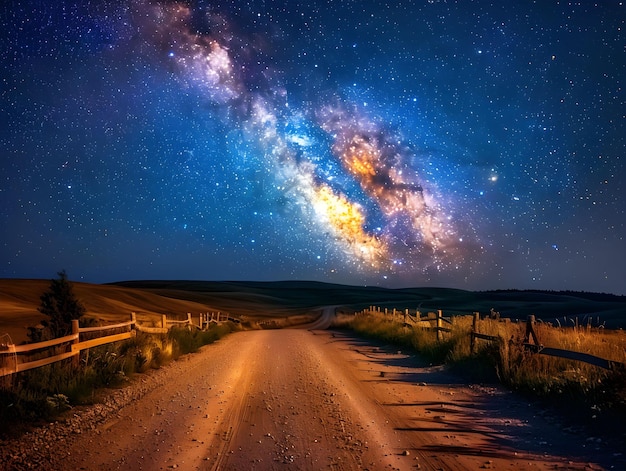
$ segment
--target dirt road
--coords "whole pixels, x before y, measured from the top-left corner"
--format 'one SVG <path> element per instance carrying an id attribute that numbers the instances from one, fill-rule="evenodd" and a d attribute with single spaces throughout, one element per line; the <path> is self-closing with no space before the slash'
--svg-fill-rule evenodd
<path id="1" fill-rule="evenodd" d="M 498 388 L 463 384 L 434 367 L 419 364 L 415 357 L 373 345 L 342 332 L 295 330 L 268 330 L 236 333 L 154 373 L 157 379 L 108 419 L 95 420 L 89 428 L 70 433 L 53 445 L 46 462 L 38 462 L 39 469 L 132 470 L 182 469 L 187 470 L 319 470 L 396 469 L 457 470 L 472 469 L 600 469 L 623 457 L 599 450 L 596 441 L 566 431 L 533 412 L 534 408 Z"/>

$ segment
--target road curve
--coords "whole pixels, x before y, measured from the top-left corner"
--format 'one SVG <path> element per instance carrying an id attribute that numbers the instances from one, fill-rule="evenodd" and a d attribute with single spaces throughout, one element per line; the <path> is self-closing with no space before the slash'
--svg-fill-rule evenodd
<path id="1" fill-rule="evenodd" d="M 584 449 L 585 438 L 567 434 L 533 413 L 527 404 L 498 388 L 464 384 L 435 367 L 420 364 L 415 357 L 371 344 L 343 332 L 288 329 L 240 332 L 229 336 L 154 373 L 161 379 L 152 388 L 116 412 L 115 416 L 93 425 L 92 429 L 58 440 L 46 462 L 38 462 L 39 469 L 128 470 L 363 470 L 396 469 L 400 470 L 553 469 L 601 469 L 603 452 Z"/>
<path id="2" fill-rule="evenodd" d="M 296 325 L 291 328 L 313 330 L 324 330 L 329 328 L 335 318 L 335 311 L 337 306 L 326 306 L 320 309 L 320 316 L 311 323 Z"/>

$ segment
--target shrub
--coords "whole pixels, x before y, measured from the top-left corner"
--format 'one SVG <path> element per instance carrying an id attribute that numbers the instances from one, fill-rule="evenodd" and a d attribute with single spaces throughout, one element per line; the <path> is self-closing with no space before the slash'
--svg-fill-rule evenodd
<path id="1" fill-rule="evenodd" d="M 71 324 L 72 320 L 80 319 L 85 314 L 86 310 L 80 301 L 75 296 L 72 285 L 68 281 L 66 271 L 58 272 L 59 278 L 51 280 L 48 290 L 41 295 L 40 300 L 41 303 L 38 311 L 50 318 L 41 322 L 45 329 L 29 328 L 28 334 L 32 342 L 36 342 L 53 338 L 62 337 L 71 333 Z"/>

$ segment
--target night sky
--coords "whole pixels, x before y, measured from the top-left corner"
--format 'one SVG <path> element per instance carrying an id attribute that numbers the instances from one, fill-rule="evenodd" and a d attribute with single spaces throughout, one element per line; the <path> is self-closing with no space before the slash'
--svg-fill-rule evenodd
<path id="1" fill-rule="evenodd" d="M 626 294 L 626 139 L 624 82 L 626 78 L 626 7 L 619 1 L 321 1 L 169 1 L 7 0 L 0 6 L 0 278 L 52 278 L 64 268 L 73 281 L 103 282 L 136 279 L 275 280 L 299 279 L 395 287 L 439 286 L 469 289 L 566 289 Z"/>

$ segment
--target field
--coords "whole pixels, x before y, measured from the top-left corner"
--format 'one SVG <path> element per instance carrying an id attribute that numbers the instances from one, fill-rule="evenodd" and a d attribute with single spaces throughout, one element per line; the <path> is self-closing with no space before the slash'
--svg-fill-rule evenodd
<path id="1" fill-rule="evenodd" d="M 425 312 L 443 310 L 445 316 L 468 314 L 477 311 L 485 315 L 493 308 L 503 317 L 514 319 L 525 319 L 530 313 L 546 321 L 571 326 L 577 321 L 584 326 L 590 320 L 593 326 L 603 325 L 607 329 L 626 328 L 626 297 L 600 294 L 529 291 L 510 291 L 476 292 L 443 288 L 388 289 L 377 287 L 361 287 L 312 282 L 216 282 L 194 281 L 130 281 L 103 285 L 73 282 L 75 292 L 87 309 L 87 316 L 105 322 L 118 322 L 127 320 L 130 312 L 136 312 L 140 321 L 157 320 L 163 314 L 185 316 L 188 311 L 197 316 L 198 312 L 219 311 L 254 322 L 263 321 L 307 321 L 325 306 L 336 306 L 346 312 L 355 312 L 372 305 L 391 308 L 418 310 Z M 26 340 L 27 327 L 37 325 L 44 317 L 37 311 L 40 296 L 47 288 L 49 280 L 1 279 L 0 284 L 0 335 L 8 333 L 16 344 Z"/>
<path id="2" fill-rule="evenodd" d="M 86 316 L 107 323 L 127 321 L 131 312 L 136 312 L 138 320 L 145 322 L 160 320 L 161 314 L 174 314 L 184 316 L 188 312 L 198 313 L 212 310 L 211 306 L 196 302 L 160 296 L 150 292 L 113 286 L 79 283 L 73 282 L 74 291 L 87 310 Z M 45 317 L 37 311 L 42 293 L 48 288 L 49 280 L 22 280 L 2 279 L 0 283 L 0 335 L 7 333 L 16 345 L 27 340 L 27 327 L 36 325 Z"/>
<path id="3" fill-rule="evenodd" d="M 484 315 L 495 309 L 504 317 L 524 320 L 530 313 L 547 322 L 554 322 L 557 318 L 562 323 L 578 318 L 579 324 L 586 324 L 588 319 L 595 325 L 602 324 L 605 328 L 614 329 L 626 327 L 626 297 L 607 294 L 567 292 L 525 291 L 512 290 L 476 292 L 447 288 L 421 288 L 389 289 L 371 286 L 367 287 L 300 281 L 274 282 L 216 282 L 194 281 L 132 281 L 115 283 L 116 286 L 146 290 L 155 294 L 208 304 L 236 315 L 264 316 L 269 315 L 283 316 L 306 312 L 330 305 L 341 307 L 348 311 L 358 311 L 371 305 L 392 309 L 418 309 L 423 312 L 442 310 L 446 316 L 467 314 L 477 311 Z"/>

